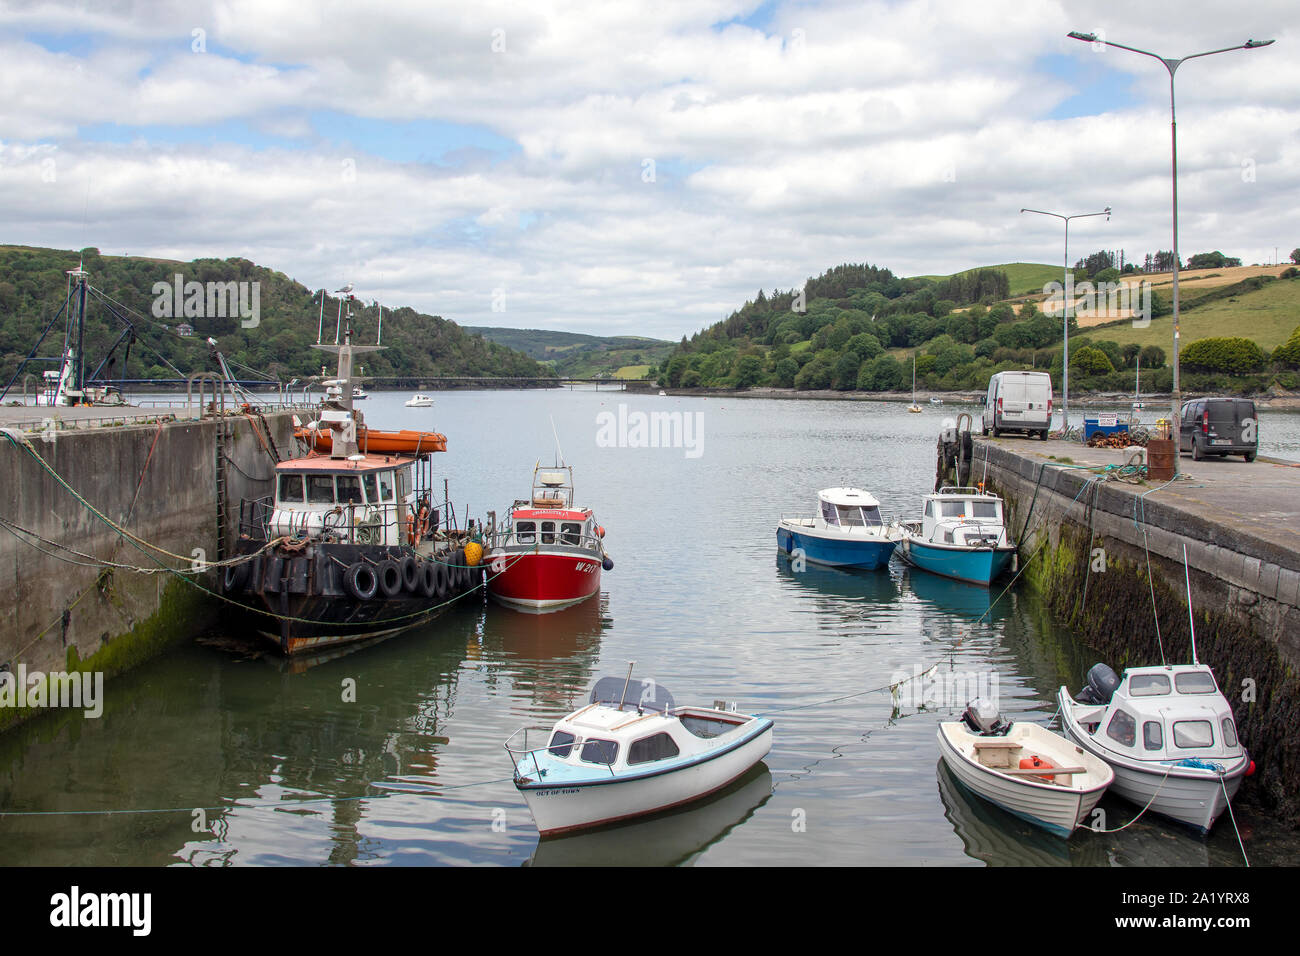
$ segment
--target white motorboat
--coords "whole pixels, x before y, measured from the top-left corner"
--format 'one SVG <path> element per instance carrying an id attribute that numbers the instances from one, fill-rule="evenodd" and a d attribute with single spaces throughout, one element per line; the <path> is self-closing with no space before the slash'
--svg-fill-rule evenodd
<path id="1" fill-rule="evenodd" d="M 942 722 L 937 733 L 941 755 L 952 774 L 974 793 L 1017 816 L 1058 835 L 1067 837 L 1087 819 L 1115 777 L 1106 762 L 1037 724 L 1024 722 L 1004 723 L 992 707 L 977 699 L 967 708 L 960 721 Z"/>
<path id="2" fill-rule="evenodd" d="M 789 556 L 799 551 L 811 562 L 834 567 L 849 567 L 873 570 L 887 566 L 901 535 L 881 514 L 879 502 L 868 492 L 855 488 L 830 488 L 818 493 L 818 513 L 811 515 L 783 515 L 777 526 L 777 548 Z"/>
<path id="3" fill-rule="evenodd" d="M 1207 833 L 1254 767 L 1238 737 L 1231 707 L 1219 688 L 1208 665 L 1195 664 L 1128 668 L 1120 678 L 1105 664 L 1096 664 L 1088 673 L 1088 685 L 1073 699 L 1064 685 L 1058 690 L 1062 728 L 1069 738 L 1110 765 L 1115 773 L 1114 791 L 1127 800 Z"/>
<path id="4" fill-rule="evenodd" d="M 651 680 L 632 680 L 630 671 L 626 678 L 610 677 L 597 681 L 587 705 L 561 719 L 549 730 L 520 729 L 505 744 L 514 765 L 514 783 L 526 801 L 542 836 L 574 831 L 646 815 L 687 804 L 723 788 L 747 772 L 766 756 L 771 749 L 773 722 L 767 718 L 743 714 L 716 701 L 713 707 L 676 707 L 666 689 Z"/>
<path id="5" fill-rule="evenodd" d="M 986 587 L 1013 566 L 1017 550 L 1006 531 L 1002 499 L 979 488 L 959 487 L 943 487 L 939 492 L 926 495 L 922 520 L 900 522 L 895 526 L 901 537 L 897 552 L 907 563 L 931 572 Z"/>
<path id="6" fill-rule="evenodd" d="M 434 401 L 431 396 L 421 393 L 416 393 L 412 398 L 405 402 L 405 407 L 433 407 Z"/>

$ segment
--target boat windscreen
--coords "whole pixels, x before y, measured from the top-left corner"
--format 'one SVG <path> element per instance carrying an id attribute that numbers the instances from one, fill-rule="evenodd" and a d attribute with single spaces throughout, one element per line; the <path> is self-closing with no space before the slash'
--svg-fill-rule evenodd
<path id="1" fill-rule="evenodd" d="M 593 688 L 590 700 L 591 704 L 604 703 L 618 704 L 624 702 L 645 709 L 665 712 L 674 706 L 673 698 L 667 690 L 652 679 L 633 679 L 629 681 L 624 677 L 606 677 L 599 680 Z"/>

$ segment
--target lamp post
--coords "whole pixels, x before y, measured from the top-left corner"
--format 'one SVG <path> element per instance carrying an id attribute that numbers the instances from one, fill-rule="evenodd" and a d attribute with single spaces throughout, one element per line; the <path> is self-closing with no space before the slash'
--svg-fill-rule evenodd
<path id="1" fill-rule="evenodd" d="M 1034 209 L 1022 208 L 1021 213 L 1029 212 L 1049 216 L 1063 220 L 1065 224 L 1065 239 L 1063 283 L 1062 288 L 1064 339 L 1063 364 L 1063 396 L 1062 409 L 1063 421 L 1062 432 L 1063 438 L 1068 432 L 1069 353 L 1068 327 L 1073 284 L 1070 280 L 1070 273 L 1068 261 L 1068 228 L 1070 219 L 1105 215 L 1109 221 L 1112 208 L 1108 206 L 1103 211 L 1094 213 L 1066 215 Z"/>
<path id="2" fill-rule="evenodd" d="M 1067 35 L 1077 40 L 1114 47 L 1154 58 L 1161 62 L 1168 71 L 1170 83 L 1171 119 L 1171 150 L 1173 262 L 1172 281 L 1173 361 L 1173 390 L 1170 421 L 1172 437 L 1179 441 L 1181 402 L 1179 356 L 1180 340 L 1179 301 L 1179 274 L 1177 164 L 1176 120 L 1174 75 L 1178 67 L 1187 60 L 1237 50 L 1260 48 L 1272 44 L 1273 40 L 1259 41 L 1249 40 L 1243 44 L 1194 54 L 1180 58 L 1166 58 L 1154 53 L 1099 38 L 1096 34 L 1073 31 Z M 1178 454 L 1174 454 L 1175 474 L 1179 471 Z"/>

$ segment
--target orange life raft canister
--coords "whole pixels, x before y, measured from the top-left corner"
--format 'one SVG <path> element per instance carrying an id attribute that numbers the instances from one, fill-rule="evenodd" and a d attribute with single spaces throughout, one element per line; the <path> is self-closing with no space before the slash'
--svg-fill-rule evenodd
<path id="1" fill-rule="evenodd" d="M 1054 770 L 1057 766 L 1050 759 L 1036 755 L 1031 756 L 1020 759 L 1019 768 L 1023 770 L 1040 769 Z M 1036 779 L 1042 780 L 1046 782 L 1054 782 L 1054 774 L 1050 774 L 1036 775 Z"/>

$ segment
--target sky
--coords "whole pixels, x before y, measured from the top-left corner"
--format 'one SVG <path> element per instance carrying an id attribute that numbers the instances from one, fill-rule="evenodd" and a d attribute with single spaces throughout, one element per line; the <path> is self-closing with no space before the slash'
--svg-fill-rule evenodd
<path id="1" fill-rule="evenodd" d="M 1070 214 L 1113 208 L 1113 215 L 1071 223 L 1070 262 L 1100 249 L 1124 249 L 1130 259 L 1171 247 L 1169 74 L 1157 59 L 1066 37 L 1074 29 L 1171 58 L 1271 38 L 1275 45 L 1189 60 L 1177 72 L 1180 253 L 1220 250 L 1249 264 L 1284 259 L 1300 242 L 1300 50 L 1293 3 L 944 2 L 761 2 L 734 0 L 290 2 L 259 0 L 53 3 L 0 0 L 0 242 L 180 259 L 245 257 L 318 289 L 353 284 L 361 298 L 441 315 L 460 323 L 678 339 L 718 321 L 762 290 L 790 289 L 840 262 L 868 262 L 904 275 L 939 274 L 1008 261 L 1061 262 L 1063 223 L 1019 210 L 1022 206 Z"/>

